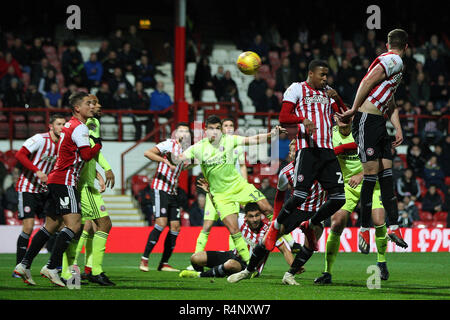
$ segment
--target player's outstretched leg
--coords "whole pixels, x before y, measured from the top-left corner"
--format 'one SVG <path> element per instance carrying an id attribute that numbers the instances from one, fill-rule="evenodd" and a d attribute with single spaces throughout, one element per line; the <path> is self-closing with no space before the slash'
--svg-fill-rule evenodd
<path id="1" fill-rule="evenodd" d="M 260 244 L 259 244 L 252 250 L 252 255 L 246 269 L 243 270 L 237 273 L 235 273 L 231 275 L 227 278 L 227 281 L 231 283 L 235 283 L 245 279 L 250 279 L 252 275 L 256 270 L 258 266 L 270 252 L 266 249 L 264 245 Z"/>

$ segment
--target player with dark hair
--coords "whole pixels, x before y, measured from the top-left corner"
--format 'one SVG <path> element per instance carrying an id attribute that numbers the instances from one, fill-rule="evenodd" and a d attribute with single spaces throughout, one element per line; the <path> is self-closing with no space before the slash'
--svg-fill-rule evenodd
<path id="1" fill-rule="evenodd" d="M 29 243 L 29 239 L 34 227 L 35 216 L 39 216 L 46 211 L 51 211 L 55 209 L 48 205 L 49 195 L 48 189 L 46 184 L 48 179 L 47 175 L 51 172 L 56 162 L 57 150 L 57 145 L 61 132 L 66 120 L 61 114 L 53 114 L 49 120 L 49 131 L 45 133 L 39 133 L 26 140 L 15 156 L 23 167 L 22 172 L 16 184 L 16 190 L 18 193 L 18 216 L 22 221 L 22 231 L 17 240 L 16 265 L 21 262 L 26 252 Z M 30 275 L 27 280 L 29 284 L 35 284 Z"/>
<path id="2" fill-rule="evenodd" d="M 233 153 L 236 147 L 244 145 L 253 145 L 268 141 L 269 139 L 277 137 L 280 131 L 284 132 L 286 130 L 278 126 L 273 129 L 270 133 L 257 135 L 249 137 L 245 137 L 234 135 L 223 135 L 221 121 L 219 117 L 213 115 L 207 118 L 205 125 L 205 129 L 206 137 L 200 141 L 188 148 L 181 156 L 173 158 L 174 162 L 178 163 L 186 161 L 195 160 L 194 164 L 200 164 L 204 176 L 210 187 L 213 202 L 221 220 L 229 230 L 233 242 L 241 257 L 245 262 L 249 261 L 250 257 L 246 243 L 239 229 L 237 216 L 240 205 L 245 205 L 250 202 L 257 202 L 261 212 L 266 216 L 271 216 L 273 209 L 265 197 L 254 185 L 250 184 L 237 172 Z"/>
<path id="3" fill-rule="evenodd" d="M 326 201 L 327 194 L 318 182 L 314 181 L 306 201 L 297 208 L 294 213 L 287 217 L 283 222 L 277 235 L 278 238 L 291 232 L 305 221 L 312 217 L 317 211 Z M 289 159 L 291 162 L 283 168 L 280 172 L 278 181 L 274 207 L 274 217 L 276 217 L 281 209 L 288 189 L 293 187 L 295 178 L 295 156 L 296 152 L 295 139 L 289 144 Z M 295 274 L 304 272 L 304 266 L 311 257 L 314 252 L 314 247 L 306 237 L 304 246 L 297 244 L 297 253 L 289 269 L 283 276 L 282 283 L 289 285 L 298 285 L 295 279 Z M 233 283 L 250 278 L 255 271 L 257 266 L 266 259 L 270 252 L 263 244 L 258 244 L 253 250 L 250 261 L 246 269 L 232 275 L 227 278 L 228 282 Z M 322 228 L 315 229 L 315 237 L 318 238 L 322 235 Z"/>
<path id="4" fill-rule="evenodd" d="M 176 165 L 172 163 L 169 156 L 178 156 L 190 145 L 191 137 L 188 123 L 181 122 L 177 124 L 174 137 L 158 144 L 145 152 L 145 156 L 152 161 L 158 162 L 158 167 L 151 183 L 151 188 L 154 193 L 151 199 L 153 205 L 155 217 L 155 224 L 153 230 L 150 232 L 144 252 L 141 258 L 139 269 L 145 272 L 149 272 L 148 263 L 149 255 L 159 240 L 161 234 L 165 227 L 169 224 L 169 230 L 164 243 L 164 251 L 157 269 L 159 271 L 181 271 L 167 264 L 172 254 L 181 227 L 180 220 L 180 211 L 177 199 L 177 189 L 179 175 L 184 168 L 182 163 Z"/>
<path id="5" fill-rule="evenodd" d="M 26 283 L 28 275 L 25 269 L 30 269 L 33 260 L 47 241 L 60 227 L 64 222 L 64 226 L 57 237 L 48 263 L 40 271 L 41 275 L 47 278 L 53 283 L 64 288 L 65 284 L 60 279 L 57 268 L 62 263 L 62 255 L 74 237 L 79 237 L 81 230 L 81 208 L 79 195 L 76 188 L 80 172 L 85 162 L 95 157 L 102 147 L 100 139 L 94 137 L 95 146 L 91 149 L 89 139 L 89 129 L 85 124 L 88 118 L 94 117 L 94 101 L 87 93 L 77 92 L 70 96 L 69 101 L 73 114 L 72 118 L 64 125 L 59 139 L 57 160 L 54 169 L 49 173 L 47 182 L 53 204 L 56 210 L 54 214 L 47 213 L 45 225 L 36 234 L 21 263 L 16 266 L 15 271 Z M 79 278 L 78 267 L 71 265 L 69 270 Z"/>
<path id="6" fill-rule="evenodd" d="M 310 219 L 302 223 L 301 228 L 314 250 L 318 251 L 315 234 L 320 233 L 318 229 L 323 229 L 322 222 L 336 212 L 345 202 L 345 195 L 341 169 L 333 150 L 332 139 L 332 110 L 336 112 L 346 108 L 336 91 L 327 86 L 327 79 L 329 68 L 326 62 L 319 60 L 312 60 L 309 65 L 308 77 L 306 81 L 293 83 L 284 93 L 282 109 L 280 113 L 280 123 L 298 124 L 297 146 L 297 153 L 295 163 L 294 191 L 292 196 L 285 202 L 278 216 L 272 223 L 265 242 L 266 250 L 271 251 L 275 243 L 280 226 L 307 198 L 314 181 L 317 180 L 328 193 L 328 200 Z"/>
<path id="7" fill-rule="evenodd" d="M 370 217 L 372 210 L 372 198 L 375 185 L 378 179 L 380 186 L 382 202 L 387 214 L 389 228 L 388 237 L 400 247 L 407 248 L 408 244 L 404 241 L 397 222 L 398 216 L 397 199 L 394 192 L 394 185 L 392 173 L 392 149 L 400 145 L 404 141 L 399 116 L 399 110 L 396 105 L 394 95 L 401 81 L 404 68 L 402 58 L 408 46 L 408 35 L 404 30 L 396 29 L 388 33 L 387 46 L 388 52 L 382 54 L 375 59 L 370 66 L 367 73 L 360 83 L 351 109 L 342 113 L 338 113 L 338 117 L 344 122 L 354 116 L 352 128 L 352 133 L 359 149 L 359 156 L 363 165 L 364 175 L 361 191 L 361 227 L 359 235 L 359 247 L 362 253 L 368 254 L 370 247 Z M 395 141 L 391 143 L 391 138 L 388 134 L 386 127 L 386 116 L 396 129 Z"/>
<path id="8" fill-rule="evenodd" d="M 225 277 L 245 269 L 246 264 L 239 255 L 237 249 L 226 251 L 202 251 L 194 253 L 191 257 L 191 263 L 197 270 L 205 266 L 211 269 L 202 272 L 186 270 L 181 271 L 180 277 L 190 278 L 203 277 Z M 239 228 L 248 245 L 248 249 L 250 254 L 255 246 L 261 243 L 269 227 L 268 220 L 264 221 L 258 206 L 256 203 L 252 202 L 244 206 L 244 217 L 239 219 Z M 283 240 L 277 241 L 277 246 L 283 254 L 288 265 L 292 265 L 293 255 Z M 259 276 L 262 272 L 266 260 L 264 260 L 255 268 Z"/>

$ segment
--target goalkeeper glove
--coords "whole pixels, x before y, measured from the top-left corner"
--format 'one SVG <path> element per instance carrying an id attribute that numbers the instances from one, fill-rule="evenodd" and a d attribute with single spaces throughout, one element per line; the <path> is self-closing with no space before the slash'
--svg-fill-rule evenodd
<path id="1" fill-rule="evenodd" d="M 99 137 L 95 137 L 91 135 L 89 136 L 91 140 L 92 139 L 95 144 L 100 144 L 102 147 L 102 139 Z"/>

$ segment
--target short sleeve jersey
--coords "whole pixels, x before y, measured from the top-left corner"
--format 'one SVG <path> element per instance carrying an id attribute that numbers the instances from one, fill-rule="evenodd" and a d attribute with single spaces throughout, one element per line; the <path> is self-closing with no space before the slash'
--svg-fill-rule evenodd
<path id="1" fill-rule="evenodd" d="M 171 170 L 169 166 L 163 162 L 159 162 L 158 166 L 151 184 L 151 188 L 155 190 L 160 190 L 172 195 L 176 194 L 178 183 L 178 179 L 183 168 L 183 164 L 181 163 L 176 166 L 175 170 Z M 167 159 L 168 155 L 171 154 L 176 157 L 180 156 L 182 152 L 181 144 L 174 139 L 168 139 L 160 143 L 155 146 L 160 152 L 162 156 Z"/>
<path id="2" fill-rule="evenodd" d="M 358 150 L 356 149 L 337 155 L 337 156 L 344 178 L 344 183 L 347 184 L 351 177 L 359 173 L 363 170 L 361 162 L 358 156 Z M 333 143 L 334 147 L 336 147 L 344 144 L 355 143 L 354 139 L 351 132 L 348 136 L 342 135 L 339 131 L 338 127 L 334 125 L 333 130 Z"/>
<path id="3" fill-rule="evenodd" d="M 78 183 L 78 188 L 80 188 L 87 185 L 93 187 L 97 172 L 96 167 L 97 160 L 94 158 L 89 161 L 85 163 L 81 171 L 80 176 Z M 98 119 L 94 118 L 90 118 L 86 121 L 86 125 L 89 130 L 89 134 L 97 138 L 100 137 L 100 123 Z M 91 148 L 96 144 L 93 141 L 93 140 L 89 139 Z"/>

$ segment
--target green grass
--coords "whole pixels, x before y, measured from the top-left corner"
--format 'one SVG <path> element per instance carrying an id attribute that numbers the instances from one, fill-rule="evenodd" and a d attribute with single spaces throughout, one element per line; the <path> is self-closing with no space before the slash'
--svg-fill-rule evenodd
<path id="1" fill-rule="evenodd" d="M 368 266 L 376 263 L 374 253 L 363 255 L 359 253 L 342 253 L 338 255 L 333 272 L 333 284 L 325 286 L 315 285 L 312 280 L 323 272 L 323 254 L 316 252 L 306 266 L 306 272 L 296 277 L 301 286 L 287 286 L 281 284 L 281 278 L 288 267 L 280 253 L 273 253 L 269 259 L 261 277 L 232 284 L 228 283 L 225 278 L 181 279 L 176 272 L 157 272 L 156 267 L 161 255 L 153 253 L 150 257 L 150 272 L 145 273 L 138 270 L 140 254 L 106 254 L 104 268 L 109 277 L 118 285 L 114 287 L 102 287 L 95 284 L 83 285 L 79 291 L 55 287 L 46 279 L 39 277 L 39 271 L 48 259 L 48 254 L 41 254 L 35 259 L 31 273 L 38 286 L 32 287 L 24 284 L 21 279 L 15 279 L 11 277 L 15 262 L 15 254 L 0 254 L 0 299 L 43 300 L 51 299 L 72 300 L 243 300 L 298 300 L 302 299 L 315 300 L 361 300 L 389 300 L 393 299 L 408 300 L 435 300 L 450 299 L 450 253 L 405 253 L 387 254 L 390 280 L 381 282 L 381 288 L 369 290 L 366 283 L 369 276 L 366 272 Z M 183 268 L 187 266 L 190 254 L 173 254 L 170 262 L 174 267 Z"/>

